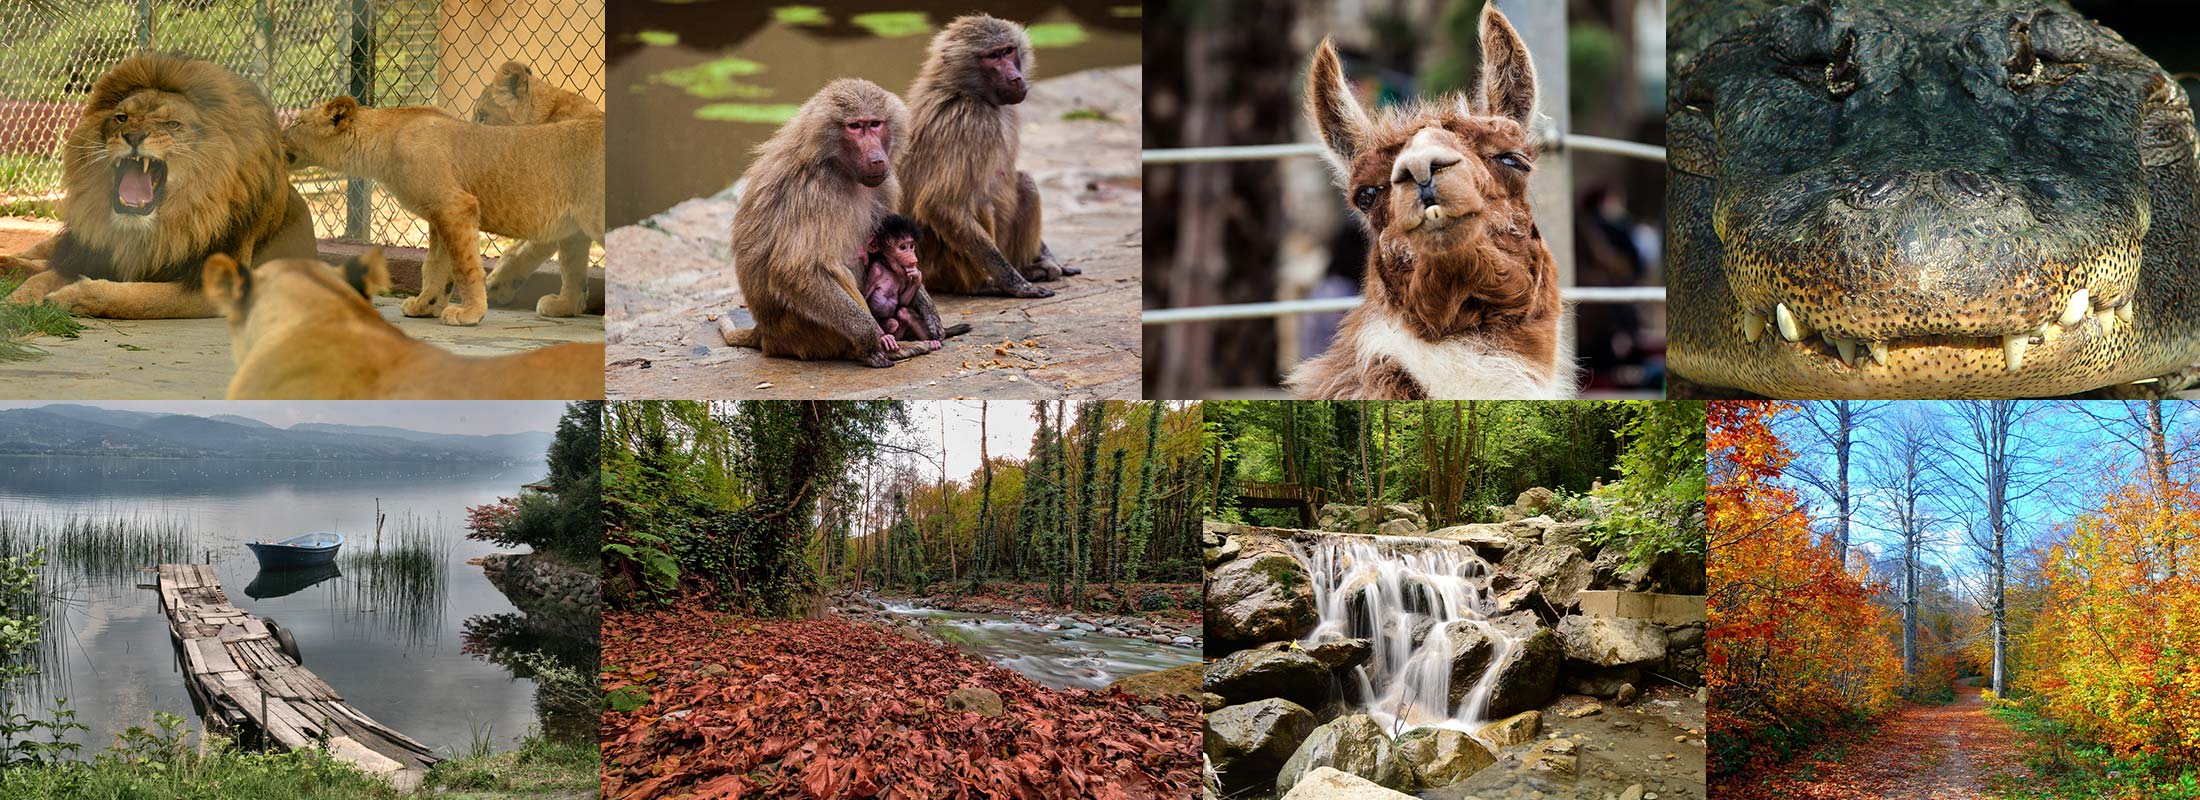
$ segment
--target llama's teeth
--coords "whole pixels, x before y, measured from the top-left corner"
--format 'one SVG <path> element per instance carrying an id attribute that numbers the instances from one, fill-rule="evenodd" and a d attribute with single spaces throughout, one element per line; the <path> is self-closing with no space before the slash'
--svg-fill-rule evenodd
<path id="1" fill-rule="evenodd" d="M 2003 340 L 2003 346 L 2006 354 L 2008 371 L 2014 372 L 2020 369 L 2031 336 L 2030 332 L 2006 335 Z"/>
<path id="2" fill-rule="evenodd" d="M 1767 326 L 1767 322 L 1764 316 L 1752 311 L 1744 311 L 1743 330 L 1747 342 L 1753 343 L 1761 339 Z"/>
<path id="3" fill-rule="evenodd" d="M 2084 318 L 2090 310 L 2089 290 L 2081 288 L 2069 298 L 2059 320 L 2062 325 L 2072 325 Z"/>
<path id="4" fill-rule="evenodd" d="M 2133 321 L 2134 313 L 2133 303 L 2127 302 L 2114 308 L 2114 316 L 2124 323 L 2129 323 Z"/>
<path id="5" fill-rule="evenodd" d="M 1871 359 L 1881 366 L 1885 366 L 1887 362 L 1887 344 L 1883 341 L 1871 341 L 1866 343 L 1868 352 Z"/>
<path id="6" fill-rule="evenodd" d="M 1857 340 L 1842 338 L 1833 340 L 1844 366 L 1855 363 L 1856 359 Z"/>
<path id="7" fill-rule="evenodd" d="M 1440 222 L 1444 219 L 1445 213 L 1441 206 L 1429 206 L 1424 211 L 1423 216 L 1425 221 L 1433 223 Z"/>
<path id="8" fill-rule="evenodd" d="M 1803 330 L 1790 310 L 1783 303 L 1775 305 L 1775 321 L 1778 330 L 1783 339 L 1792 342 L 1799 341 L 1803 336 Z"/>

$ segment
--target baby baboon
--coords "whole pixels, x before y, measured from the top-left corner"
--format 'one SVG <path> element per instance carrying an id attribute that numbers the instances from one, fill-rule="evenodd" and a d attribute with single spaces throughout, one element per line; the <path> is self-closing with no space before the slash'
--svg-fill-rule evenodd
<path id="1" fill-rule="evenodd" d="M 1051 296 L 1052 291 L 1030 284 L 1080 272 L 1060 265 L 1041 240 L 1041 206 L 1036 186 L 1028 174 L 1015 171 L 1020 127 L 1014 106 L 1025 99 L 1033 57 L 1030 42 L 1022 26 L 984 14 L 953 19 L 931 42 L 927 59 L 909 93 L 913 123 L 907 157 L 900 162 L 907 190 L 900 207 L 925 227 L 919 250 L 929 289 L 940 292 L 1038 297 Z"/>
<path id="2" fill-rule="evenodd" d="M 728 345 L 761 348 L 766 355 L 806 359 L 848 359 L 876 367 L 936 349 L 920 341 L 899 343 L 890 351 L 860 289 L 866 244 L 899 199 L 900 187 L 891 170 L 903 149 L 909 114 L 898 98 L 867 80 L 843 79 L 830 83 L 804 103 L 800 111 L 759 148 L 745 176 L 748 184 L 736 213 L 731 240 L 736 277 L 755 320 L 755 328 L 734 328 L 729 317 L 720 317 L 720 331 Z"/>
<path id="3" fill-rule="evenodd" d="M 952 329 L 943 329 L 933 304 L 923 285 L 923 277 L 918 268 L 917 244 L 921 231 L 915 221 L 896 213 L 885 218 L 866 246 L 867 260 L 864 276 L 864 290 L 867 303 L 882 332 L 881 344 L 886 350 L 895 350 L 899 339 L 921 340 L 936 350 L 941 340 L 968 331 L 969 325 L 960 323 Z"/>

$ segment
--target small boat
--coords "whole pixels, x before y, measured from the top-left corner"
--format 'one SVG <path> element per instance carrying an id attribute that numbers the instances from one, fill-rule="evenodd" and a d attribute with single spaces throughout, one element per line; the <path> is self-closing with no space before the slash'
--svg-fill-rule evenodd
<path id="1" fill-rule="evenodd" d="M 262 569 L 281 569 L 313 566 L 332 563 L 344 541 L 342 534 L 330 532 L 314 532 L 275 542 L 247 542 L 246 546 L 255 554 Z"/>

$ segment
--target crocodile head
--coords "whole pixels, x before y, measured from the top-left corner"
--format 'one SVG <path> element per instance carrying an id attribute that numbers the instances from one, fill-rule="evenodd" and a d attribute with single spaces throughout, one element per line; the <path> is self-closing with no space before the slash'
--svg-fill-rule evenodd
<path id="1" fill-rule="evenodd" d="M 2160 66 L 2109 30 L 2054 2 L 1999 0 L 1826 0 L 1772 7 L 1762 0 L 1697 0 L 1676 4 L 1675 77 L 1668 96 L 1672 368 L 1690 382 L 1778 397 L 2031 396 L 2068 394 L 2155 378 L 2200 362 L 2200 275 L 2193 120 L 2185 93 Z"/>

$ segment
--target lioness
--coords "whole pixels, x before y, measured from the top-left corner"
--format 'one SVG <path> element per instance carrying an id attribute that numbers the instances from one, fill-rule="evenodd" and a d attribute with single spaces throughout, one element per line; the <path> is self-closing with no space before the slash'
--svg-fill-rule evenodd
<path id="1" fill-rule="evenodd" d="M 378 181 L 407 210 L 430 224 L 431 246 L 423 270 L 420 294 L 404 302 L 403 314 L 417 317 L 439 315 L 446 325 L 475 325 L 486 312 L 487 298 L 478 249 L 480 231 L 531 241 L 563 241 L 575 236 L 599 243 L 603 237 L 603 119 L 597 118 L 530 126 L 485 126 L 431 107 L 365 108 L 346 95 L 305 114 L 283 131 L 282 140 L 294 168 L 318 167 Z M 559 299 L 577 306 L 586 286 L 569 269 Z M 444 308 L 447 285 L 456 285 L 457 303 Z"/>
<path id="2" fill-rule="evenodd" d="M 377 249 L 338 268 L 310 259 L 281 259 L 243 270 L 234 259 L 217 253 L 204 264 L 201 282 L 205 298 L 227 316 L 237 370 L 228 388 L 227 399 L 569 399 L 602 397 L 604 345 L 572 343 L 497 357 L 463 357 L 409 337 L 381 317 L 368 299 L 388 288 L 389 276 L 381 252 Z"/>
<path id="3" fill-rule="evenodd" d="M 276 118 L 266 98 L 255 85 L 211 62 L 148 53 L 121 62 L 95 82 L 78 125 L 67 135 L 63 150 L 65 195 L 58 207 L 63 232 L 13 257 L 0 257 L 0 264 L 35 272 L 7 299 L 16 303 L 51 301 L 82 315 L 128 319 L 213 317 L 219 313 L 198 290 L 201 266 L 211 254 L 224 254 L 244 263 L 316 255 L 310 211 L 288 182 Z"/>
<path id="4" fill-rule="evenodd" d="M 479 94 L 474 105 L 474 122 L 487 125 L 536 125 L 575 119 L 603 119 L 604 112 L 579 93 L 551 84 L 533 75 L 529 66 L 516 60 L 504 63 Z M 587 299 L 586 267 L 591 242 L 584 236 L 573 236 L 561 242 L 538 241 L 520 242 L 502 256 L 488 278 L 487 290 L 491 304 L 507 305 L 540 264 L 557 254 L 561 269 L 561 294 L 538 299 L 536 313 L 548 317 L 570 316 L 583 312 Z"/>

